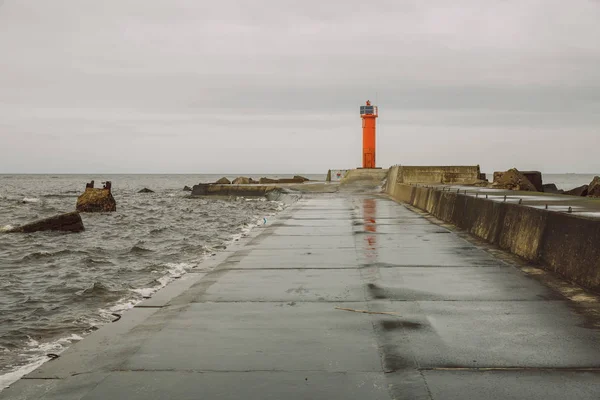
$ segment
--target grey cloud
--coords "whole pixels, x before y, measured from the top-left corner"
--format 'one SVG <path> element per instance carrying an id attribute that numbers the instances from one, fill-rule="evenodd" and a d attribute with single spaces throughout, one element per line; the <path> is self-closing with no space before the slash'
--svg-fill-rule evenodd
<path id="1" fill-rule="evenodd" d="M 360 161 L 360 123 L 357 108 L 367 97 L 380 103 L 379 160 L 382 164 L 481 163 L 484 171 L 515 166 L 554 171 L 599 172 L 600 166 L 592 157 L 581 157 L 597 144 L 600 118 L 600 25 L 600 3 L 586 0 L 564 1 L 306 1 L 112 1 L 56 0 L 51 2 L 7 0 L 0 8 L 0 142 L 0 172 L 69 172 L 92 158 L 106 137 L 115 149 L 110 157 L 89 167 L 92 172 L 216 172 L 243 171 L 321 172 L 330 167 L 350 167 Z M 531 147 L 514 145 L 514 141 L 529 142 Z"/>

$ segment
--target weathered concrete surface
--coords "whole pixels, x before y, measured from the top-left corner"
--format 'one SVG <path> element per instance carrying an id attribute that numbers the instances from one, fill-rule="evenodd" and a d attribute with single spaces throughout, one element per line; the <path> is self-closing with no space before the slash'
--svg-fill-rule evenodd
<path id="1" fill-rule="evenodd" d="M 559 190 L 556 185 L 557 184 L 551 183 L 549 184 L 543 184 L 542 188 L 542 192 L 546 193 L 555 194 L 563 194 L 564 192 L 565 191 L 561 189 Z"/>
<path id="2" fill-rule="evenodd" d="M 534 191 L 542 192 L 543 187 L 538 188 L 531 182 L 526 174 L 514 168 L 510 169 L 511 170 L 500 172 L 494 172 L 494 178 L 492 187 L 519 191 Z M 540 183 L 541 181 L 541 175 L 540 177 Z"/>
<path id="3" fill-rule="evenodd" d="M 391 168 L 388 178 L 388 182 L 401 183 L 464 183 L 462 184 L 479 182 L 481 175 L 479 166 L 408 166 L 398 165 Z"/>
<path id="4" fill-rule="evenodd" d="M 241 399 L 435 399 L 561 399 L 597 400 L 600 372 L 599 319 L 579 311 L 578 304 L 482 249 L 391 200 L 367 195 L 345 193 L 304 198 L 270 225 L 256 230 L 252 236 L 211 260 L 214 270 L 183 278 L 124 315 L 121 321 L 105 326 L 0 394 L 0 399 Z M 337 307 L 393 314 L 372 314 L 341 310 Z"/>
<path id="5" fill-rule="evenodd" d="M 328 182 L 339 182 L 345 175 L 349 170 L 347 169 L 333 169 L 335 170 L 329 169 L 326 178 L 327 183 Z"/>
<path id="6" fill-rule="evenodd" d="M 589 185 L 583 185 L 564 192 L 565 195 L 580 196 L 587 196 L 588 194 Z"/>
<path id="7" fill-rule="evenodd" d="M 589 184 L 588 191 L 588 196 L 595 197 L 600 197 L 600 178 L 599 176 L 595 176 L 591 183 Z"/>
<path id="8" fill-rule="evenodd" d="M 308 181 L 301 183 L 283 183 L 261 184 L 199 184 L 193 186 L 191 196 L 243 196 L 247 197 L 264 196 L 270 193 L 282 190 L 291 190 L 304 193 L 332 193 L 337 192 L 339 188 L 339 184 L 335 183 L 312 181 Z"/>
<path id="9" fill-rule="evenodd" d="M 522 175 L 527 181 L 533 185 L 534 190 L 540 192 L 544 192 L 544 186 L 542 177 L 542 173 L 539 171 L 519 171 L 516 169 L 512 169 L 507 171 L 498 171 L 494 172 L 493 177 L 493 183 L 500 183 L 505 174 L 513 175 L 513 180 L 517 175 Z M 514 181 L 513 185 L 518 183 Z M 555 186 L 554 185 L 554 189 L 557 190 Z M 504 183 L 510 183 L 505 181 Z"/>
<path id="10" fill-rule="evenodd" d="M 600 201 L 584 198 L 577 198 L 570 196 L 480 188 L 453 186 L 447 187 L 441 186 L 421 187 L 401 184 L 387 185 L 387 193 L 398 200 L 408 203 L 500 247 L 533 262 L 541 264 L 567 278 L 600 293 L 600 244 Z"/>
<path id="11" fill-rule="evenodd" d="M 261 185 L 239 184 L 233 183 L 235 184 L 200 184 L 192 186 L 192 196 L 206 196 L 210 195 L 233 196 L 264 196 L 269 192 L 277 189 L 276 185 Z"/>
<path id="12" fill-rule="evenodd" d="M 534 186 L 538 192 L 543 192 L 543 182 L 542 173 L 539 171 L 521 171 L 521 172 Z"/>
<path id="13" fill-rule="evenodd" d="M 348 170 L 341 180 L 340 179 L 340 184 L 344 186 L 350 185 L 355 186 L 359 185 L 362 186 L 367 186 L 374 187 L 379 186 L 386 177 L 388 173 L 388 169 L 356 169 Z"/>

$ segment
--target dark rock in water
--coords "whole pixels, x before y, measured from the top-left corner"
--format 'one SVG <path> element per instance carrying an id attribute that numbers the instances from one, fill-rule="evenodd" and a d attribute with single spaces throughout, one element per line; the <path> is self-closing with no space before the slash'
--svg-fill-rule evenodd
<path id="1" fill-rule="evenodd" d="M 137 192 L 140 193 L 153 193 L 155 192 L 147 188 L 144 188 L 139 191 Z"/>
<path id="2" fill-rule="evenodd" d="M 588 195 L 588 185 L 582 185 L 571 190 L 565 191 L 564 192 L 565 195 L 581 196 L 585 196 L 584 197 Z"/>
<path id="3" fill-rule="evenodd" d="M 191 192 L 192 190 L 193 189 L 188 186 L 184 186 L 183 191 L 189 191 Z"/>
<path id="4" fill-rule="evenodd" d="M 209 187 L 212 185 L 210 184 L 205 183 L 201 183 L 197 185 L 193 185 L 192 196 L 201 196 L 208 195 L 209 193 Z"/>
<path id="5" fill-rule="evenodd" d="M 278 178 L 277 183 L 288 183 L 295 184 L 304 183 L 306 178 L 301 178 L 285 178 L 279 179 Z"/>
<path id="6" fill-rule="evenodd" d="M 246 177 L 238 177 L 231 183 L 236 184 L 250 184 L 250 179 Z"/>
<path id="7" fill-rule="evenodd" d="M 556 185 L 552 183 L 550 184 L 543 184 L 542 188 L 544 193 L 559 194 L 565 193 L 564 192 L 564 190 L 560 189 L 558 189 Z"/>
<path id="8" fill-rule="evenodd" d="M 275 186 L 255 185 L 221 185 L 201 183 L 193 186 L 192 196 L 237 196 L 250 197 L 263 196 L 272 191 L 276 190 Z"/>
<path id="9" fill-rule="evenodd" d="M 84 231 L 84 226 L 81 217 L 78 212 L 72 212 L 63 214 L 41 220 L 12 229 L 7 232 L 14 233 L 28 233 L 42 231 L 53 231 L 76 232 Z"/>
<path id="10" fill-rule="evenodd" d="M 543 190 L 542 173 L 539 171 L 521 171 L 522 174 L 531 182 L 538 192 L 542 192 Z"/>
<path id="11" fill-rule="evenodd" d="M 231 184 L 231 181 L 226 178 L 227 177 L 222 177 L 222 178 L 216 181 L 215 183 L 218 184 Z"/>
<path id="12" fill-rule="evenodd" d="M 479 176 L 479 180 L 488 182 L 487 178 L 487 174 L 485 173 L 480 173 Z"/>
<path id="13" fill-rule="evenodd" d="M 84 193 L 78 197 L 76 207 L 77 212 L 111 212 L 116 211 L 116 202 L 111 193 L 111 182 L 107 181 L 102 189 L 90 187 L 86 185 L 86 188 Z"/>
<path id="14" fill-rule="evenodd" d="M 299 176 L 295 176 L 294 178 L 290 178 L 274 179 L 265 177 L 261 178 L 260 177 L 259 183 L 262 184 L 281 184 L 285 183 L 290 184 L 297 184 L 306 182 L 309 179 Z"/>
<path id="15" fill-rule="evenodd" d="M 296 180 L 304 182 L 309 181 L 309 179 L 301 176 L 299 176 L 297 175 L 292 178 L 295 180 Z"/>
<path id="16" fill-rule="evenodd" d="M 595 197 L 600 197 L 600 178 L 599 176 L 595 176 L 588 188 L 588 196 Z"/>
<path id="17" fill-rule="evenodd" d="M 496 188 L 502 188 L 511 190 L 524 191 L 537 191 L 536 187 L 519 171 L 514 168 L 504 172 L 494 172 L 494 182 L 492 186 Z"/>

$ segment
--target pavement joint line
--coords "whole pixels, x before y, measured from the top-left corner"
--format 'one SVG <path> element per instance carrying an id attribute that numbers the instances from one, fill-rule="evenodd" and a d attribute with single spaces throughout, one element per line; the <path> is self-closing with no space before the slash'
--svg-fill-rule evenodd
<path id="1" fill-rule="evenodd" d="M 290 271 L 313 270 L 331 271 L 348 270 L 354 270 L 358 267 L 330 267 L 326 268 L 312 267 L 299 267 L 287 268 L 265 267 L 259 267 L 255 268 L 224 268 L 221 270 L 236 271 L 254 271 L 261 270 Z"/>
<path id="2" fill-rule="evenodd" d="M 50 380 L 62 380 L 66 378 L 56 377 L 30 377 L 27 375 L 24 376 L 19 379 L 26 380 L 43 380 L 41 381 Z"/>
<path id="3" fill-rule="evenodd" d="M 424 371 L 418 371 L 421 378 L 423 382 L 423 385 L 430 399 L 434 399 L 431 389 L 427 380 L 424 374 Z"/>
<path id="4" fill-rule="evenodd" d="M 546 371 L 551 372 L 600 372 L 600 367 L 422 367 L 417 369 L 420 371 L 469 371 L 476 372 L 499 371 L 538 371 L 542 372 Z"/>
<path id="5" fill-rule="evenodd" d="M 259 369 L 237 370 L 229 370 L 189 369 L 111 369 L 110 372 L 139 372 L 143 373 L 146 372 L 151 373 L 160 372 L 193 373 L 221 373 L 225 374 L 230 373 L 254 373 L 258 372 L 279 373 L 320 373 L 344 375 L 356 373 L 362 374 L 363 373 L 380 373 L 383 371 L 363 370 L 330 371 L 325 369 L 296 369 L 292 370 L 282 369 Z M 53 378 L 31 378 L 34 379 L 55 379 Z M 56 379 L 62 379 L 61 377 Z"/>
<path id="6" fill-rule="evenodd" d="M 351 237 L 354 235 L 352 234 L 320 234 L 316 233 L 316 234 L 312 233 L 306 234 L 283 234 L 273 233 L 272 236 L 279 237 Z"/>
<path id="7" fill-rule="evenodd" d="M 340 247 L 296 247 L 298 246 L 290 247 L 272 248 L 262 247 L 261 245 L 260 250 L 276 251 L 305 250 L 335 250 L 354 249 L 355 247 L 342 246 Z M 252 246 L 256 246 L 254 245 L 249 245 L 249 247 Z"/>
<path id="8" fill-rule="evenodd" d="M 285 300 L 238 300 L 240 301 L 232 300 L 209 300 L 193 301 L 190 303 L 197 304 L 202 304 L 225 303 L 240 303 L 249 304 L 258 303 L 260 304 L 269 303 L 287 305 L 290 303 L 312 303 L 335 304 L 360 303 L 364 303 L 368 301 L 362 300 L 302 300 L 289 299 Z M 409 301 L 414 301 L 412 300 L 406 300 Z"/>
<path id="9" fill-rule="evenodd" d="M 510 268 L 510 265 L 478 265 L 474 266 L 464 265 L 395 265 L 391 266 L 383 265 L 372 265 L 364 264 L 358 267 L 359 269 L 372 268 L 388 269 L 395 268 L 472 268 L 476 269 L 483 268 L 493 268 L 506 269 Z M 341 269 L 346 269 L 344 268 L 338 268 Z"/>
<path id="10" fill-rule="evenodd" d="M 367 303 L 375 300 L 379 300 L 392 303 L 396 302 L 401 303 L 409 303 L 407 302 L 418 303 L 425 302 L 432 303 L 455 302 L 460 302 L 467 303 L 471 302 L 476 303 L 487 303 L 491 302 L 496 303 L 525 302 L 542 302 L 549 303 L 553 302 L 560 303 L 568 303 L 570 300 L 550 299 L 464 299 L 422 299 L 418 300 L 412 299 L 398 299 L 386 298 L 384 299 L 370 298 L 366 300 L 308 300 L 296 299 L 274 300 L 194 300 L 190 302 L 194 304 L 227 303 L 246 303 L 250 304 L 255 303 L 263 303 L 286 304 L 291 302 L 298 303 L 321 303 L 325 304 L 348 303 Z M 145 307 L 148 308 L 164 308 L 172 305 L 168 304 L 167 305 L 158 307 Z"/>
<path id="11" fill-rule="evenodd" d="M 139 305 L 135 305 L 134 308 L 145 308 L 152 309 L 154 308 L 159 309 L 164 307 L 165 306 L 153 305 L 145 305 L 141 304 Z"/>

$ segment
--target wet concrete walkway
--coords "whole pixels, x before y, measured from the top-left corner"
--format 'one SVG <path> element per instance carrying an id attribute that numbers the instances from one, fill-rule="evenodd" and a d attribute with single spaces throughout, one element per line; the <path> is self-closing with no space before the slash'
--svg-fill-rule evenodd
<path id="1" fill-rule="evenodd" d="M 600 332 L 592 328 L 566 298 L 465 240 L 391 200 L 365 195 L 327 194 L 304 199 L 245 243 L 222 253 L 213 272 L 190 274 L 125 314 L 121 320 L 95 333 L 0 394 L 0 399 L 290 399 L 545 399 L 600 399 Z"/>

